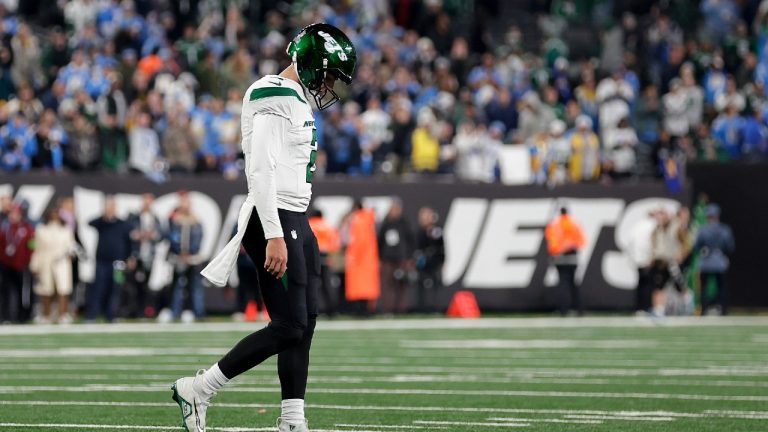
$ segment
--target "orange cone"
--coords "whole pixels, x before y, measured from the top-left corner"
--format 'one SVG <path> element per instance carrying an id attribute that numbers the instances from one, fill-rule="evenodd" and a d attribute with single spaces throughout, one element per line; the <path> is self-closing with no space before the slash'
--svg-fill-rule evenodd
<path id="1" fill-rule="evenodd" d="M 446 314 L 448 317 L 465 318 L 480 318 L 481 313 L 477 303 L 476 298 L 472 292 L 468 291 L 457 291 L 454 295 L 450 303 Z"/>
<path id="2" fill-rule="evenodd" d="M 256 303 L 253 299 L 247 303 L 244 315 L 245 315 L 244 319 L 249 322 L 258 320 L 258 308 Z"/>

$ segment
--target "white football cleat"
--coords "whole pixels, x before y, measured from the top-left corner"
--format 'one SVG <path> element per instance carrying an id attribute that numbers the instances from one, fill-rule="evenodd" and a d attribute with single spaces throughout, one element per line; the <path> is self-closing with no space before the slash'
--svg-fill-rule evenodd
<path id="1" fill-rule="evenodd" d="M 291 425 L 289 424 L 281 418 L 277 419 L 278 432 L 309 432 L 308 423 L 306 419 L 299 425 Z"/>
<path id="2" fill-rule="evenodd" d="M 182 420 L 182 425 L 187 432 L 205 432 L 206 424 L 206 413 L 211 399 L 213 395 L 209 397 L 195 391 L 193 384 L 205 370 L 200 370 L 195 377 L 186 377 L 178 379 L 171 387 L 173 391 L 172 399 L 177 402 L 181 410 Z"/>

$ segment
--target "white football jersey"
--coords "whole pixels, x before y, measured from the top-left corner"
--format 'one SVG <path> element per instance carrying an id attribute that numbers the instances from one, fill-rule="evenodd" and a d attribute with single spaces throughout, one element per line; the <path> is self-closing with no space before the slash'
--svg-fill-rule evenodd
<path id="1" fill-rule="evenodd" d="M 317 152 L 317 136 L 312 109 L 299 83 L 276 75 L 268 75 L 251 84 L 244 96 L 241 118 L 242 146 L 245 157 L 245 170 L 249 192 L 258 213 L 267 238 L 279 237 L 283 235 L 276 209 L 300 212 L 307 211 L 311 196 L 311 185 L 315 171 L 315 163 Z"/>
<path id="2" fill-rule="evenodd" d="M 311 184 L 314 175 L 317 150 L 316 132 L 312 110 L 299 83 L 274 75 L 267 75 L 251 85 L 244 96 L 241 120 L 242 146 L 245 157 L 245 173 L 248 185 L 248 195 L 238 214 L 238 228 L 235 235 L 200 273 L 216 286 L 224 287 L 235 267 L 241 243 L 254 207 L 257 211 L 266 239 L 284 237 L 277 209 L 302 212 L 308 208 L 311 196 Z"/>

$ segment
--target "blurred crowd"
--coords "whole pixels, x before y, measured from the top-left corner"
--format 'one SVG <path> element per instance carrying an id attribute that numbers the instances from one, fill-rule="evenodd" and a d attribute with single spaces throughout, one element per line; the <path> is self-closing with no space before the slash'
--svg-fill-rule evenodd
<path id="1" fill-rule="evenodd" d="M 158 217 L 153 194 L 143 194 L 140 208 L 123 219 L 119 217 L 114 197 L 106 196 L 102 214 L 87 223 L 97 233 L 97 243 L 90 255 L 81 244 L 73 199 L 68 196 L 57 200 L 39 221 L 30 219 L 27 202 L 12 201 L 9 195 L 0 196 L 0 323 L 32 321 L 43 324 L 55 322 L 69 324 L 77 317 L 89 322 L 104 318 L 108 322 L 126 318 L 189 322 L 205 318 L 212 305 L 206 301 L 201 270 L 205 263 L 202 253 L 203 228 L 200 217 L 192 207 L 189 192 L 182 190 L 177 193 L 177 204 L 169 214 Z M 441 284 L 441 273 L 445 256 L 442 232 L 436 212 L 426 206 L 418 212 L 418 225 L 413 227 L 403 214 L 401 202 L 394 202 L 385 218 L 378 223 L 372 209 L 364 208 L 358 201 L 337 227 L 327 222 L 319 210 L 311 211 L 310 223 L 317 236 L 321 257 L 320 309 L 331 318 L 338 313 L 361 315 L 437 312 L 438 296 L 445 294 Z M 268 318 L 260 295 L 256 266 L 242 248 L 235 275 L 224 294 L 225 303 L 218 312 L 233 312 L 235 320 Z M 94 262 L 93 280 L 87 283 L 79 275 L 83 259 Z M 157 260 L 170 265 L 169 276 L 159 287 L 149 284 L 153 278 L 163 281 L 163 266 L 157 266 Z"/>
<path id="2" fill-rule="evenodd" d="M 178 2 L 163 0 L 0 1 L 0 171 L 50 170 L 140 172 L 157 182 L 174 175 L 215 171 L 234 180 L 240 173 L 239 122 L 243 91 L 259 76 L 278 73 L 287 63 L 284 47 L 300 27 L 323 20 L 344 29 L 358 48 L 359 62 L 354 83 L 343 91 L 343 102 L 316 116 L 321 153 L 318 159 L 320 173 L 358 175 L 445 174 L 469 181 L 492 182 L 500 178 L 500 160 L 506 148 L 527 149 L 531 182 L 546 185 L 647 176 L 679 177 L 687 160 L 764 160 L 768 154 L 766 83 L 768 79 L 768 0 L 731 0 L 620 2 L 605 0 L 531 0 L 527 2 L 428 0 L 293 1 L 193 0 Z M 520 23 L 509 8 L 515 5 L 534 18 L 532 23 Z M 588 43 L 578 37 L 587 29 Z"/>

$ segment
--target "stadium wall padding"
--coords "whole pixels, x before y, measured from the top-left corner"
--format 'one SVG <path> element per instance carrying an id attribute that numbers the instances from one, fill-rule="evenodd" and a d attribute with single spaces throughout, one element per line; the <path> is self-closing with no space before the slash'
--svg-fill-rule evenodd
<path id="1" fill-rule="evenodd" d="M 434 207 L 440 215 L 446 241 L 446 263 L 443 274 L 446 286 L 439 295 L 440 308 L 446 306 L 453 292 L 460 289 L 472 289 L 484 311 L 553 311 L 557 300 L 556 273 L 549 263 L 543 238 L 543 228 L 562 204 L 567 205 L 573 215 L 585 228 L 588 246 L 581 255 L 578 274 L 585 308 L 595 310 L 633 310 L 637 272 L 625 252 L 632 226 L 652 209 L 664 206 L 674 209 L 681 203 L 689 205 L 688 187 L 679 195 L 670 195 L 662 183 L 646 182 L 613 185 L 589 184 L 569 185 L 553 189 L 538 187 L 453 183 L 438 180 L 411 182 L 348 178 L 341 180 L 319 180 L 315 182 L 313 204 L 322 210 L 331 223 L 338 223 L 357 198 L 375 209 L 379 219 L 385 214 L 393 197 L 399 197 L 414 228 L 420 206 Z M 193 205 L 204 225 L 203 253 L 208 257 L 226 242 L 236 222 L 236 214 L 246 189 L 244 181 L 228 181 L 216 176 L 177 177 L 162 184 L 153 183 L 140 177 L 103 174 L 62 175 L 16 174 L 0 180 L 0 187 L 30 201 L 30 214 L 37 218 L 56 197 L 74 194 L 78 208 L 78 232 L 88 252 L 94 252 L 96 236 L 86 222 L 100 213 L 104 193 L 116 194 L 119 214 L 124 215 L 139 208 L 141 192 L 152 192 L 158 196 L 154 209 L 162 220 L 176 204 L 176 190 L 191 190 Z M 748 226 L 735 229 L 738 251 L 730 281 L 734 306 L 768 306 L 766 290 L 755 290 L 758 266 L 746 266 L 740 261 L 753 250 Z M 719 199 L 718 192 L 710 188 L 712 197 L 723 204 L 725 221 L 735 224 L 752 219 L 742 213 L 752 206 L 745 202 L 740 205 L 727 198 Z M 164 267 L 162 248 L 151 283 L 157 289 L 167 282 L 169 269 Z M 231 303 L 217 290 L 209 289 L 207 302 L 212 309 L 220 309 Z M 84 280 L 92 277 L 92 263 L 84 262 L 81 267 Z M 760 194 L 759 188 L 753 188 L 753 199 Z"/>

